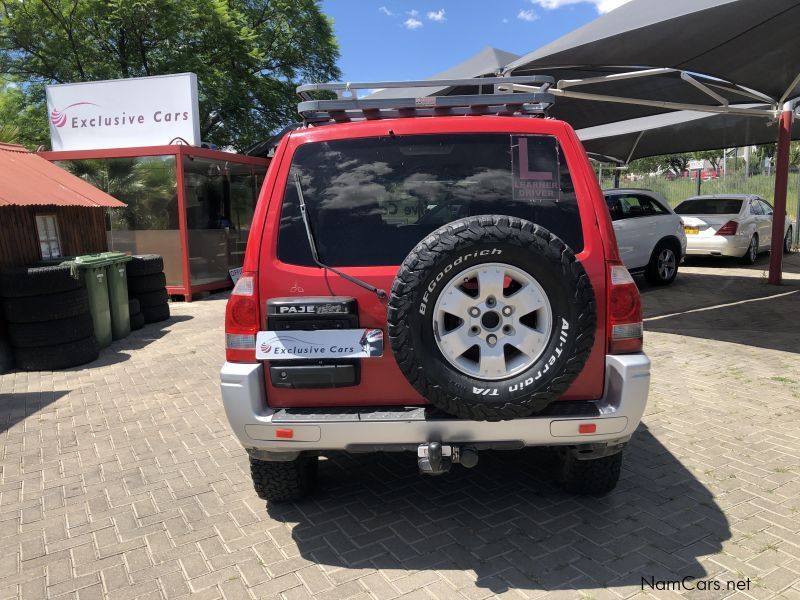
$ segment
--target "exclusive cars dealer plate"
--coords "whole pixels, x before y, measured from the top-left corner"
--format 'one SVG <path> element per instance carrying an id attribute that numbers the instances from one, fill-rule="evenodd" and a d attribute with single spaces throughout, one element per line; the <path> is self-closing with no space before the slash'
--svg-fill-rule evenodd
<path id="1" fill-rule="evenodd" d="M 695 235 L 699 233 L 699 228 L 694 226 L 685 226 L 684 229 L 685 234 L 690 235 Z"/>
<path id="2" fill-rule="evenodd" d="M 256 359 L 261 360 L 286 360 L 320 358 L 362 358 L 379 357 L 383 355 L 383 331 L 379 329 L 339 329 L 310 331 L 300 330 L 274 331 L 259 331 L 256 338 Z"/>

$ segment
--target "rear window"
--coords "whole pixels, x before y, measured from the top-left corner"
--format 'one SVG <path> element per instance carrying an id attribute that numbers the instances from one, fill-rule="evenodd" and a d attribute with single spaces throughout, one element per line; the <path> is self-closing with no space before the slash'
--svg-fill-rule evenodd
<path id="1" fill-rule="evenodd" d="M 682 202 L 674 209 L 677 214 L 690 215 L 732 214 L 738 214 L 742 206 L 742 200 L 733 198 L 705 198 L 703 199 L 689 199 Z"/>
<path id="2" fill-rule="evenodd" d="M 577 253 L 584 247 L 576 197 L 566 162 L 556 139 L 551 136 L 495 134 L 453 134 L 446 135 L 392 136 L 311 143 L 300 146 L 295 153 L 283 201 L 278 246 L 278 258 L 285 263 L 311 266 L 313 262 L 299 208 L 295 174 L 300 173 L 305 203 L 322 262 L 334 266 L 367 266 L 398 265 L 421 239 L 442 225 L 463 217 L 485 214 L 505 214 L 529 220 L 554 232 Z"/>

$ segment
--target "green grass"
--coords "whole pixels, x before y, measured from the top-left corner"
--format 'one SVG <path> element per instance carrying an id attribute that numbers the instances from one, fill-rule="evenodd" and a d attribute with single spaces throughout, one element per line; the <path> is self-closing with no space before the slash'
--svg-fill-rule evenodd
<path id="1" fill-rule="evenodd" d="M 745 194 L 756 194 L 773 204 L 775 177 L 766 175 L 755 175 L 747 177 L 740 173 L 731 173 L 727 177 L 714 180 L 705 181 L 701 183 L 701 194 L 723 194 L 728 193 Z M 679 178 L 671 181 L 663 177 L 656 177 L 644 176 L 634 181 L 624 180 L 624 174 L 620 181 L 620 187 L 646 188 L 660 193 L 666 197 L 671 206 L 675 206 L 683 200 L 696 194 L 696 180 L 687 178 Z M 800 173 L 794 172 L 789 174 L 789 179 L 787 199 L 787 212 L 793 219 L 797 216 L 798 204 L 798 192 L 800 185 Z M 613 188 L 613 179 L 607 178 L 605 174 L 601 182 L 601 188 Z"/>

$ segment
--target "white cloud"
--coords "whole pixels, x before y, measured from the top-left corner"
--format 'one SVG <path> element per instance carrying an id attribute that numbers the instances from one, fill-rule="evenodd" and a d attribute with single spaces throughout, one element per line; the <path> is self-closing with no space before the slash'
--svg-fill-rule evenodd
<path id="1" fill-rule="evenodd" d="M 412 17 L 408 19 L 404 22 L 404 26 L 408 29 L 413 30 L 422 27 L 423 23 L 419 20 Z"/>
<path id="2" fill-rule="evenodd" d="M 419 16 L 419 11 L 415 9 L 411 9 L 413 10 L 407 11 L 407 14 L 411 16 L 411 17 L 415 17 Z"/>
<path id="3" fill-rule="evenodd" d="M 599 13 L 606 13 L 625 4 L 631 0 L 531 0 L 532 3 L 546 9 L 551 10 L 560 8 L 567 5 L 571 5 L 581 3 L 586 3 L 593 4 Z"/>
<path id="4" fill-rule="evenodd" d="M 517 15 L 517 19 L 525 21 L 530 22 L 536 21 L 538 19 L 538 15 L 532 10 L 520 10 Z"/>
<path id="5" fill-rule="evenodd" d="M 388 16 L 393 16 L 393 14 L 386 6 L 382 6 L 378 8 L 378 11 Z"/>
<path id="6" fill-rule="evenodd" d="M 446 20 L 445 13 L 445 9 L 443 8 L 437 11 L 431 11 L 427 13 L 427 19 L 434 21 L 441 22 Z"/>
<path id="7" fill-rule="evenodd" d="M 509 22 L 510 21 L 506 18 L 503 18 L 502 20 L 502 24 L 503 22 L 504 24 Z"/>

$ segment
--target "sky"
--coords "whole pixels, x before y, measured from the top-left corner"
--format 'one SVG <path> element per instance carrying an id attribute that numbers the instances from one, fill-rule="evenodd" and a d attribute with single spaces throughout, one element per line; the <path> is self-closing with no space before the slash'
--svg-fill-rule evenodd
<path id="1" fill-rule="evenodd" d="M 528 53 L 583 25 L 630 0 L 322 0 L 322 10 L 333 19 L 341 55 L 339 63 L 343 81 L 368 81 L 422 79 L 443 71 L 465 60 L 488 46 L 518 54 Z"/>

